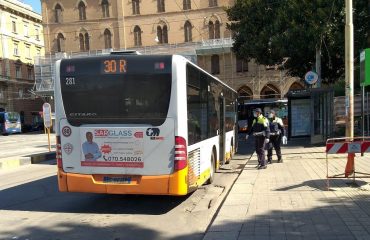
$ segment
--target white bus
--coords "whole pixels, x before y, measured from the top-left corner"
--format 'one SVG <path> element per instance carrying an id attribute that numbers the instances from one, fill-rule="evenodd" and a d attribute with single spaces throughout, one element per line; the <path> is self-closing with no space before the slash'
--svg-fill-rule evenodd
<path id="1" fill-rule="evenodd" d="M 236 92 L 225 84 L 181 56 L 176 55 L 158 56 L 111 54 L 99 56 L 59 60 L 56 65 L 55 100 L 57 147 L 58 177 L 59 190 L 66 192 L 84 192 L 124 194 L 185 195 L 207 182 L 212 183 L 215 172 L 220 165 L 228 162 L 235 150 L 237 125 Z"/>

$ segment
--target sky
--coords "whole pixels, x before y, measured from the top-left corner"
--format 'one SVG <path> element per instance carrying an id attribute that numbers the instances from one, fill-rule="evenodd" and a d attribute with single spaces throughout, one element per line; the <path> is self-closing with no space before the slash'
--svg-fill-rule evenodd
<path id="1" fill-rule="evenodd" d="M 31 5 L 34 11 L 40 14 L 41 14 L 41 0 L 20 0 L 20 1 L 25 3 Z"/>

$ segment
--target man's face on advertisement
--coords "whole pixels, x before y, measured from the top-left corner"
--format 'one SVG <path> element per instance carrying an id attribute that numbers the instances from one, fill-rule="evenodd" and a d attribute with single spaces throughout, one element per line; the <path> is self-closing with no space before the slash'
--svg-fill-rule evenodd
<path id="1" fill-rule="evenodd" d="M 89 143 L 92 143 L 93 139 L 93 136 L 91 132 L 87 132 L 86 134 L 86 138 Z"/>

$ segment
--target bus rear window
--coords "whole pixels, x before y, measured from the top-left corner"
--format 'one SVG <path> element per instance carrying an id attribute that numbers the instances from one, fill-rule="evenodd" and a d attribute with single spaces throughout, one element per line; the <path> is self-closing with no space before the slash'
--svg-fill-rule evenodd
<path id="1" fill-rule="evenodd" d="M 86 69 L 96 69 L 99 67 L 94 62 L 84 68 L 83 74 L 61 74 L 61 88 L 63 104 L 68 122 L 74 126 L 78 126 L 82 124 L 149 124 L 157 126 L 163 124 L 166 119 L 170 102 L 171 90 L 171 71 L 168 69 L 161 71 L 149 70 L 145 68 L 145 64 L 139 65 L 135 65 L 135 70 L 132 66 L 129 71 L 122 74 L 106 74 L 98 73 L 93 70 L 89 73 Z M 155 66 L 152 61 L 148 66 Z M 170 61 L 166 64 L 171 67 Z"/>

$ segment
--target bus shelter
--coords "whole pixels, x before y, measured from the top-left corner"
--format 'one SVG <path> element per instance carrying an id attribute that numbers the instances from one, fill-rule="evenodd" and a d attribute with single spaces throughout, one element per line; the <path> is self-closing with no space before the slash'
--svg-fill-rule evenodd
<path id="1" fill-rule="evenodd" d="M 268 99 L 250 100 L 244 101 L 239 99 L 238 108 L 238 121 L 246 121 L 248 125 L 248 129 L 251 128 L 254 117 L 253 116 L 253 111 L 257 108 L 261 108 L 261 109 L 263 113 L 267 118 L 269 110 L 275 110 L 276 113 L 278 117 L 282 118 L 283 122 L 286 127 L 288 122 L 287 114 L 288 116 L 287 106 L 288 100 L 286 99 Z"/>
<path id="2" fill-rule="evenodd" d="M 288 102 L 288 138 L 290 139 L 300 137 L 309 137 L 312 144 L 321 143 L 325 143 L 327 138 L 331 137 L 333 135 L 334 125 L 334 93 L 333 89 L 310 88 L 312 89 L 309 89 L 289 91 L 287 94 Z"/>

